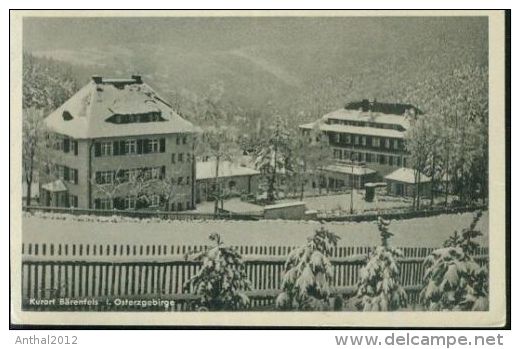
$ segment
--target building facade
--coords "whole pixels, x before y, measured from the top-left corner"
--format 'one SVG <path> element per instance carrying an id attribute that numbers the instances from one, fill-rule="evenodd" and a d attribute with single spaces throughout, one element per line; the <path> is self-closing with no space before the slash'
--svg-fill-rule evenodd
<path id="1" fill-rule="evenodd" d="M 366 182 L 382 180 L 388 174 L 399 168 L 405 168 L 409 166 L 408 153 L 405 147 L 405 133 L 410 127 L 410 120 L 422 112 L 412 105 L 404 104 L 381 103 L 367 100 L 347 104 L 344 108 L 327 114 L 317 121 L 299 126 L 303 132 L 309 133 L 313 130 L 320 130 L 325 136 L 326 141 L 330 147 L 335 164 L 327 167 L 324 172 L 324 182 L 328 188 L 341 186 L 362 188 Z"/>
<path id="2" fill-rule="evenodd" d="M 170 106 L 149 86 L 142 81 L 139 75 L 128 79 L 106 79 L 96 77 L 44 120 L 46 125 L 53 134 L 52 161 L 40 174 L 40 203 L 45 206 L 89 208 L 98 209 L 132 209 L 157 208 L 178 211 L 194 208 L 195 203 L 195 187 L 196 169 L 194 157 L 194 150 L 198 129 L 175 113 Z"/>
<path id="3" fill-rule="evenodd" d="M 221 161 L 219 164 L 218 177 L 222 192 L 227 194 L 239 196 L 240 195 L 256 193 L 259 185 L 261 175 L 259 171 L 237 163 L 233 163 L 229 161 Z M 215 179 L 216 165 L 214 160 L 197 161 L 196 182 L 197 186 L 196 191 L 197 202 L 206 201 L 210 200 L 213 192 L 215 191 Z"/>

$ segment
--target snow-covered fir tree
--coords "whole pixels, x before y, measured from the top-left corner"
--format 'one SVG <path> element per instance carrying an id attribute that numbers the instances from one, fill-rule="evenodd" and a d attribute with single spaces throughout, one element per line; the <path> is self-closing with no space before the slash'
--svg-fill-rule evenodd
<path id="1" fill-rule="evenodd" d="M 333 290 L 331 285 L 333 278 L 333 267 L 329 259 L 340 237 L 322 227 L 315 232 L 314 236 L 310 237 L 305 245 L 295 249 L 290 253 L 284 267 L 284 271 L 282 283 L 282 293 L 277 297 L 276 304 L 278 308 L 288 310 L 292 309 L 297 310 L 326 310 L 330 308 L 330 299 L 333 295 Z"/>
<path id="2" fill-rule="evenodd" d="M 193 259 L 202 263 L 200 270 L 184 284 L 184 288 L 188 290 L 192 293 L 200 296 L 199 306 L 212 311 L 225 310 L 237 310 L 245 308 L 249 305 L 249 299 L 244 292 L 250 289 L 250 282 L 247 278 L 241 255 L 233 248 L 227 246 L 223 243 L 219 234 L 215 233 L 209 235 L 209 239 L 215 243 L 215 246 L 207 250 L 191 256 Z"/>
<path id="3" fill-rule="evenodd" d="M 356 306 L 363 311 L 394 311 L 407 305 L 407 295 L 404 289 L 400 283 L 400 274 L 398 258 L 403 256 L 402 252 L 398 249 L 390 247 L 388 241 L 393 234 L 389 231 L 390 222 L 379 217 L 377 223 L 381 238 L 381 246 L 376 247 L 370 254 L 366 265 L 361 269 L 355 297 Z"/>
<path id="4" fill-rule="evenodd" d="M 426 259 L 424 263 L 425 269 L 423 280 L 424 286 L 420 294 L 420 303 L 428 310 L 452 310 L 457 311 L 466 310 L 483 311 L 488 310 L 488 275 L 487 268 L 479 265 L 473 257 L 479 245 L 473 240 L 478 236 L 482 235 L 480 231 L 476 230 L 476 226 L 482 215 L 481 210 L 475 214 L 469 227 L 463 230 L 461 234 L 456 231 L 445 243 L 443 248 L 433 251 Z"/>

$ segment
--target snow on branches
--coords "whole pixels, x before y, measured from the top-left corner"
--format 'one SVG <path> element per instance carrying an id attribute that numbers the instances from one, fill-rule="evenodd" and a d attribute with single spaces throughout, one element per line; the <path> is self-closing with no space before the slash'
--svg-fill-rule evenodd
<path id="1" fill-rule="evenodd" d="M 403 256 L 400 250 L 388 246 L 388 239 L 393 235 L 388 228 L 390 223 L 379 216 L 378 221 L 378 226 L 381 237 L 382 245 L 377 247 L 370 255 L 366 265 L 361 269 L 355 297 L 356 306 L 364 311 L 391 311 L 396 310 L 407 305 L 407 295 L 400 283 L 400 275 L 398 259 Z"/>
<path id="2" fill-rule="evenodd" d="M 464 310 L 483 311 L 488 310 L 488 275 L 487 268 L 479 265 L 473 256 L 479 244 L 472 240 L 482 233 L 476 230 L 476 225 L 482 215 L 480 210 L 474 216 L 469 228 L 463 230 L 462 236 L 456 231 L 445 243 L 443 248 L 433 251 L 426 259 L 424 263 L 425 271 L 423 279 L 424 286 L 420 294 L 420 301 L 425 308 L 432 311 L 450 310 L 459 311 Z"/>
<path id="3" fill-rule="evenodd" d="M 247 277 L 241 255 L 232 248 L 228 246 L 224 245 L 219 234 L 213 233 L 208 238 L 217 245 L 210 249 L 190 256 L 196 261 L 201 262 L 202 265 L 198 272 L 184 284 L 184 288 L 197 295 L 201 296 L 199 306 L 213 311 L 224 310 L 237 310 L 245 308 L 249 305 L 249 298 L 245 295 L 244 291 L 250 290 L 250 283 Z"/>
<path id="4" fill-rule="evenodd" d="M 333 293 L 331 285 L 333 278 L 333 268 L 329 259 L 340 237 L 322 227 L 315 232 L 314 236 L 308 238 L 307 244 L 291 251 L 285 264 L 282 285 L 283 292 L 279 295 L 276 301 L 276 307 L 287 310 L 291 309 L 304 310 L 324 310 L 328 309 L 330 305 L 329 300 Z"/>

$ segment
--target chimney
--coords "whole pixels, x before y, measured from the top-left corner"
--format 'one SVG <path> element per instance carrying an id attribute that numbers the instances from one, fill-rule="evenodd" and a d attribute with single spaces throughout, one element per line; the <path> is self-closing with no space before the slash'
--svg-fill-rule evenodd
<path id="1" fill-rule="evenodd" d="M 142 83 L 142 79 L 141 75 L 132 75 L 131 77 L 137 84 L 141 84 Z"/>
<path id="2" fill-rule="evenodd" d="M 98 75 L 94 75 L 93 74 L 92 79 L 96 84 L 101 84 L 102 82 L 102 77 Z"/>

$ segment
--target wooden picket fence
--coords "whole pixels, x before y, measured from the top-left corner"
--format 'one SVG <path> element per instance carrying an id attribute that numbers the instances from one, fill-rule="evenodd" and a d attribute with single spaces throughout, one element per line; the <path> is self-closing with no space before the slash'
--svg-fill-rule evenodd
<path id="1" fill-rule="evenodd" d="M 166 308 L 160 305 L 147 307 L 145 311 L 185 311 L 194 310 L 197 298 L 190 289 L 185 289 L 182 285 L 200 270 L 200 263 L 189 258 L 189 254 L 207 249 L 209 246 L 165 245 L 117 245 L 95 244 L 40 244 L 28 243 L 22 245 L 22 305 L 24 309 L 37 311 L 50 310 L 97 310 L 135 311 L 136 307 L 126 306 L 116 306 L 119 299 L 154 301 L 171 301 L 170 306 Z M 295 246 L 236 246 L 237 250 L 242 254 L 248 278 L 251 282 L 252 290 L 247 293 L 251 300 L 251 310 L 266 310 L 273 309 L 273 304 L 280 291 L 284 265 L 287 255 Z M 334 270 L 333 285 L 340 294 L 351 295 L 354 290 L 361 269 L 371 248 L 367 247 L 351 247 L 341 246 L 334 249 L 331 259 Z M 400 262 L 400 273 L 401 281 L 407 291 L 412 304 L 416 303 L 424 274 L 423 260 L 434 248 L 406 247 L 401 249 L 404 255 Z M 79 304 L 53 304 L 43 305 L 34 303 L 42 299 L 67 299 L 75 301 Z M 488 248 L 480 248 L 474 257 L 482 265 L 488 265 Z"/>

